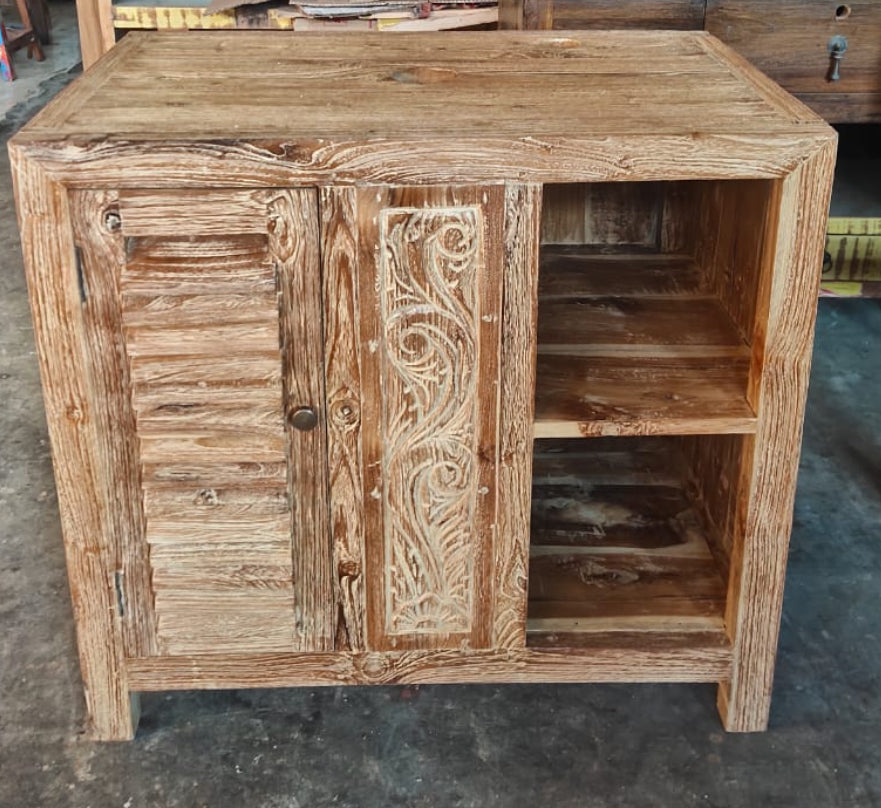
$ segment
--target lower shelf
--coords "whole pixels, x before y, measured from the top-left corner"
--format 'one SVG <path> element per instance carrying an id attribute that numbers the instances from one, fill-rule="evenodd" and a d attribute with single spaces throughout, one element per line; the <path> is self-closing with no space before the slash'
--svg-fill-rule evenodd
<path id="1" fill-rule="evenodd" d="M 615 439 L 537 442 L 534 463 L 527 638 L 528 646 L 569 648 L 608 643 L 624 648 L 659 644 L 676 650 L 695 645 L 728 645 L 724 626 L 725 586 L 702 529 L 701 521 L 687 498 L 675 443 L 664 439 Z"/>

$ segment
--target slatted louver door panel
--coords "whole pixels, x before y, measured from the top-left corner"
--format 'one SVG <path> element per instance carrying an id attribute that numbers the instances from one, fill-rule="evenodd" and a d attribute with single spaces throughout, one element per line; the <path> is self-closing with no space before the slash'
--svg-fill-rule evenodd
<path id="1" fill-rule="evenodd" d="M 317 242 L 313 235 L 317 214 L 314 192 L 232 192 L 122 193 L 119 208 L 127 255 L 120 279 L 122 326 L 131 379 L 131 399 L 136 421 L 144 511 L 155 608 L 157 648 L 160 654 L 239 653 L 323 649 L 330 642 L 321 611 L 330 611 L 330 584 L 320 573 L 322 520 L 306 525 L 303 510 L 323 502 L 309 459 L 322 457 L 320 429 L 311 436 L 292 435 L 284 417 L 297 396 L 313 395 L 320 402 L 320 339 L 310 339 L 290 306 L 297 283 L 319 289 Z M 306 310 L 318 311 L 319 300 L 296 300 Z"/>

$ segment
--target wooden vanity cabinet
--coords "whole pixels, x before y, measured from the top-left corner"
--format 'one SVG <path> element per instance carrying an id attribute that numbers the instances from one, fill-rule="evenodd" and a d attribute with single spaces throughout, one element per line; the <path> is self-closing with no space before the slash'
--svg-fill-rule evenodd
<path id="1" fill-rule="evenodd" d="M 88 710 L 97 738 L 131 738 L 138 691 L 413 682 L 707 681 L 720 683 L 720 709 L 729 730 L 761 730 L 767 718 L 835 137 L 820 119 L 703 33 L 493 34 L 307 37 L 292 52 L 284 34 L 130 36 L 22 129 L 10 146 Z"/>

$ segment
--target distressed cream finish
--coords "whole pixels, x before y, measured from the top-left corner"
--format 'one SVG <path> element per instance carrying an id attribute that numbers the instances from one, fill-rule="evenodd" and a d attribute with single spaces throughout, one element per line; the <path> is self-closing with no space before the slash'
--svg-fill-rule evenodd
<path id="1" fill-rule="evenodd" d="M 757 730 L 766 725 L 835 138 L 823 122 L 708 36 L 688 33 L 400 35 L 392 40 L 358 36 L 289 38 L 239 33 L 129 36 L 12 140 L 11 152 L 88 707 L 97 738 L 130 738 L 137 724 L 132 695 L 153 689 L 359 683 L 513 681 L 717 681 L 727 728 Z M 299 417 L 304 406 L 317 414 L 314 429 Z"/>

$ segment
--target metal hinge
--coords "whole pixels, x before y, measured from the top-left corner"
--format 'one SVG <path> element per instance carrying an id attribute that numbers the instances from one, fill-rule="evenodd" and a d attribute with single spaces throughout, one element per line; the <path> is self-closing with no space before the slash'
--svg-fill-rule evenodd
<path id="1" fill-rule="evenodd" d="M 88 290 L 86 282 L 84 270 L 82 250 L 80 246 L 74 245 L 76 273 L 81 303 L 87 302 L 88 294 Z"/>
<path id="2" fill-rule="evenodd" d="M 124 572 L 121 570 L 117 570 L 114 574 L 114 579 L 118 613 L 120 617 L 125 617 L 125 597 L 123 587 Z"/>

